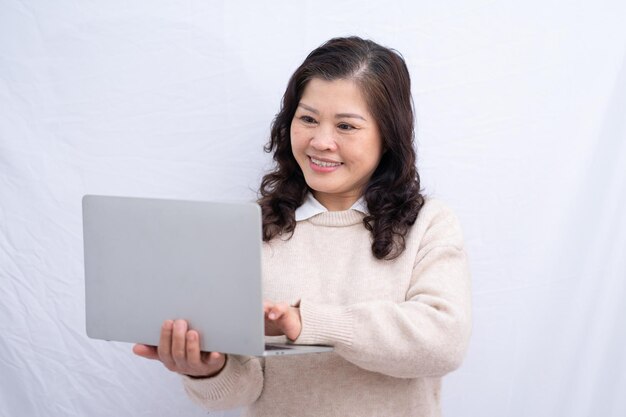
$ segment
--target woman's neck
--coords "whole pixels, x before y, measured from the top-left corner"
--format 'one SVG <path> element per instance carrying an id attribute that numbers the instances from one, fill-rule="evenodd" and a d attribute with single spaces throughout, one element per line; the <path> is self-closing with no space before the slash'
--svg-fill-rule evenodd
<path id="1" fill-rule="evenodd" d="M 344 211 L 350 209 L 354 204 L 360 197 L 360 195 L 354 194 L 343 195 L 339 195 L 324 193 L 313 191 L 313 195 L 317 201 L 323 205 L 328 211 Z"/>

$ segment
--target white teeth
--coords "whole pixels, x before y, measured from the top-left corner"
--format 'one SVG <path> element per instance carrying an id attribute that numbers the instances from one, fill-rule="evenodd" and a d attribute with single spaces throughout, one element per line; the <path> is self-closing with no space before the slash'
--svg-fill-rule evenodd
<path id="1" fill-rule="evenodd" d="M 323 167 L 334 167 L 342 165 L 340 164 L 342 163 L 331 162 L 327 162 L 315 159 L 316 158 L 311 157 L 311 161 L 316 165 Z"/>

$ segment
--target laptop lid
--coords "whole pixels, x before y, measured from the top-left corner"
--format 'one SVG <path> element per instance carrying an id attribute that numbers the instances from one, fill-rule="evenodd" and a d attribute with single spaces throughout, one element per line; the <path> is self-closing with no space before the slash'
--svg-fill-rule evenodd
<path id="1" fill-rule="evenodd" d="M 86 326 L 88 336 L 99 339 L 158 345 L 161 326 L 165 319 L 184 319 L 201 334 L 201 350 L 239 354 L 262 355 L 264 350 L 264 328 L 262 307 L 261 268 L 262 227 L 260 207 L 253 203 L 230 203 L 87 195 L 82 200 L 85 268 Z"/>

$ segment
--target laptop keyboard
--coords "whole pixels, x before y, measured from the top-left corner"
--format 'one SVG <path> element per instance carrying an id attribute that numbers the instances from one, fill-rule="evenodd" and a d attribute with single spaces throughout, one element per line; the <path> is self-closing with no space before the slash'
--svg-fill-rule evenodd
<path id="1" fill-rule="evenodd" d="M 285 350 L 292 349 L 291 347 L 285 346 L 278 346 L 267 344 L 265 346 L 265 350 Z"/>

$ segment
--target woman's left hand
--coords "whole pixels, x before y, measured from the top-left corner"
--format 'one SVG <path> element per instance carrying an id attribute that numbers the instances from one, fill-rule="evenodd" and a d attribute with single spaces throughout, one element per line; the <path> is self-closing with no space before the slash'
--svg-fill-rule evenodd
<path id="1" fill-rule="evenodd" d="M 298 338 L 301 332 L 302 326 L 299 308 L 291 306 L 286 303 L 276 303 L 266 300 L 264 303 L 265 329 L 265 334 L 268 336 L 277 336 L 284 335 L 292 341 Z"/>

